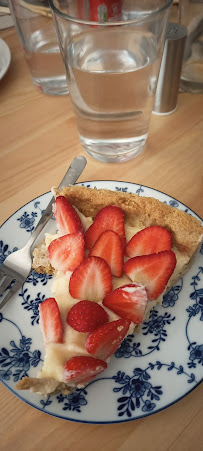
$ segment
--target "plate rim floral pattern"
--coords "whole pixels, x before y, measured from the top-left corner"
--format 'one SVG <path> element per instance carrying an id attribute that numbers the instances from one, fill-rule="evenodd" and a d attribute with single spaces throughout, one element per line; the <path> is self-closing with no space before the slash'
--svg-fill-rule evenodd
<path id="1" fill-rule="evenodd" d="M 45 410 L 39 405 L 37 405 L 25 398 L 11 387 L 3 380 L 0 378 L 1 382 L 16 396 L 27 404 L 43 412 L 55 417 L 67 420 L 81 423 L 94 424 L 110 424 L 121 423 L 130 421 L 146 417 L 157 413 L 171 406 L 185 397 L 201 384 L 202 380 L 201 378 L 196 384 L 183 394 L 172 401 L 155 410 L 143 411 L 144 414 L 137 415 L 136 417 L 122 418 L 116 417 L 110 421 L 98 421 L 86 420 L 83 418 L 73 418 L 65 416 L 61 414 L 56 413 Z M 145 188 L 151 190 L 152 194 L 145 197 L 154 197 L 152 193 L 159 193 L 163 195 L 167 198 L 171 200 L 176 202 L 194 214 L 197 218 L 201 219 L 195 212 L 186 206 L 175 198 L 159 190 L 149 187 L 145 185 L 141 185 L 131 182 L 120 181 L 114 180 L 93 180 L 91 181 L 86 181 L 78 183 L 78 185 L 83 185 L 87 186 L 87 184 L 91 185 L 101 183 L 108 185 L 104 188 L 111 189 L 108 184 L 115 183 L 119 185 L 121 190 L 124 185 L 129 187 L 133 184 L 133 187 L 139 187 L 138 191 Z M 47 192 L 31 200 L 22 206 L 7 218 L 5 222 L 1 225 L 0 229 L 20 210 L 28 205 L 51 193 Z M 113 391 L 117 391 L 122 390 L 117 388 Z M 150 401 L 145 401 L 146 403 L 150 403 Z M 111 378 L 116 380 L 116 377 Z M 9 242 L 9 236 L 8 239 Z"/>
<path id="2" fill-rule="evenodd" d="M 132 418 L 116 420 L 108 421 L 88 421 L 90 420 L 68 418 L 65 416 L 59 415 L 49 412 L 45 411 L 41 408 L 33 404 L 25 399 L 20 395 L 18 394 L 5 383 L 1 381 L 4 386 L 14 395 L 19 399 L 24 402 L 28 405 L 44 413 L 57 418 L 74 422 L 86 424 L 116 424 L 123 423 L 131 421 L 135 421 L 153 415 L 155 415 L 177 403 L 183 399 L 188 395 L 194 391 L 202 382 L 202 380 L 200 380 L 197 384 L 197 385 L 187 392 L 182 396 L 178 398 L 174 401 L 159 409 L 154 412 L 149 412 L 145 415 L 141 415 L 136 417 L 137 418 Z"/>

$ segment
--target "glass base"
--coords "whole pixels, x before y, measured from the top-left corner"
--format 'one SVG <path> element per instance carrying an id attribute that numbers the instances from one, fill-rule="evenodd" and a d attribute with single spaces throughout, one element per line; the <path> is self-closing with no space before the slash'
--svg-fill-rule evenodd
<path id="1" fill-rule="evenodd" d="M 199 83 L 183 80 L 181 80 L 180 83 L 180 90 L 185 91 L 183 92 L 199 93 L 203 93 L 203 83 Z"/>
<path id="2" fill-rule="evenodd" d="M 182 79 L 180 81 L 180 90 L 185 91 L 183 92 L 199 93 L 203 93 L 203 82 L 194 81 L 190 80 Z"/>
<path id="3" fill-rule="evenodd" d="M 60 79 L 54 78 L 32 78 L 34 84 L 39 90 L 48 95 L 59 96 L 65 95 L 69 93 L 68 87 L 67 86 L 66 77 L 60 77 Z"/>
<path id="4" fill-rule="evenodd" d="M 85 137 L 80 135 L 80 140 L 83 147 L 86 152 L 93 158 L 102 162 L 113 163 L 121 163 L 132 159 L 141 153 L 145 145 L 148 134 L 139 137 L 127 139 L 111 140 L 99 140 L 89 139 Z"/>
<path id="5" fill-rule="evenodd" d="M 187 61 L 183 63 L 180 82 L 180 89 L 183 91 L 194 93 L 202 93 L 203 91 L 203 63 L 201 59 L 197 59 L 197 54 L 195 60 L 195 55 L 191 55 L 190 59 Z M 194 44 L 195 52 L 196 52 L 198 48 L 198 46 L 196 50 L 196 44 Z M 200 53 L 200 49 L 199 47 L 199 51 Z"/>

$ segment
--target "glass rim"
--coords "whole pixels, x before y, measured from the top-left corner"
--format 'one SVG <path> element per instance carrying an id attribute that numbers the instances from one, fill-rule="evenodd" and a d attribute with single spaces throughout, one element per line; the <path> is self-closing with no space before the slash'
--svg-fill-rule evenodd
<path id="1" fill-rule="evenodd" d="M 151 12 L 144 14 L 143 15 L 143 16 L 139 18 L 123 20 L 114 22 L 100 22 L 87 20 L 79 19 L 64 13 L 59 10 L 54 3 L 54 0 L 49 0 L 49 4 L 52 11 L 53 12 L 65 20 L 73 22 L 78 24 L 89 25 L 93 25 L 102 27 L 115 26 L 119 26 L 129 24 L 134 24 L 144 22 L 161 13 L 165 10 L 169 8 L 173 2 L 173 0 L 168 0 L 166 4 L 162 7 Z"/>

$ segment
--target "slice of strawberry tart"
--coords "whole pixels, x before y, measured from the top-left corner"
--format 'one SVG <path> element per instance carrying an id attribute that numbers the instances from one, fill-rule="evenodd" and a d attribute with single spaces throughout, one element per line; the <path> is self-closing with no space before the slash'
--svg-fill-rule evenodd
<path id="1" fill-rule="evenodd" d="M 23 390 L 29 389 L 33 391 L 45 394 L 57 392 L 69 393 L 77 387 L 83 386 L 107 368 L 110 356 L 117 350 L 124 338 L 146 319 L 155 304 L 162 302 L 163 295 L 187 270 L 202 242 L 202 226 L 196 218 L 156 200 L 135 195 L 105 190 L 93 190 L 78 186 L 74 186 L 61 191 L 55 190 L 56 199 L 53 210 L 58 232 L 54 235 L 46 234 L 45 241 L 34 250 L 33 266 L 36 271 L 54 274 L 52 286 L 52 297 L 45 300 L 39 305 L 40 323 L 45 349 L 45 357 L 42 369 L 37 378 L 24 378 L 17 383 L 17 388 Z"/>

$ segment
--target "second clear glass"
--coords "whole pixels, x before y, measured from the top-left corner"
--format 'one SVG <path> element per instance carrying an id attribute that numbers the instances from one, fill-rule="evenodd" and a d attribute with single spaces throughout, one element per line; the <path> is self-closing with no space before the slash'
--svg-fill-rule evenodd
<path id="1" fill-rule="evenodd" d="M 60 52 L 55 29 L 49 5 L 47 0 L 40 0 L 40 2 L 35 2 L 19 0 L 9 0 L 9 5 L 14 22 L 18 37 L 22 46 L 24 53 L 25 59 L 29 68 L 33 83 L 42 92 L 49 95 L 61 95 L 68 94 L 68 90 L 66 77 L 66 73 L 63 61 Z"/>

